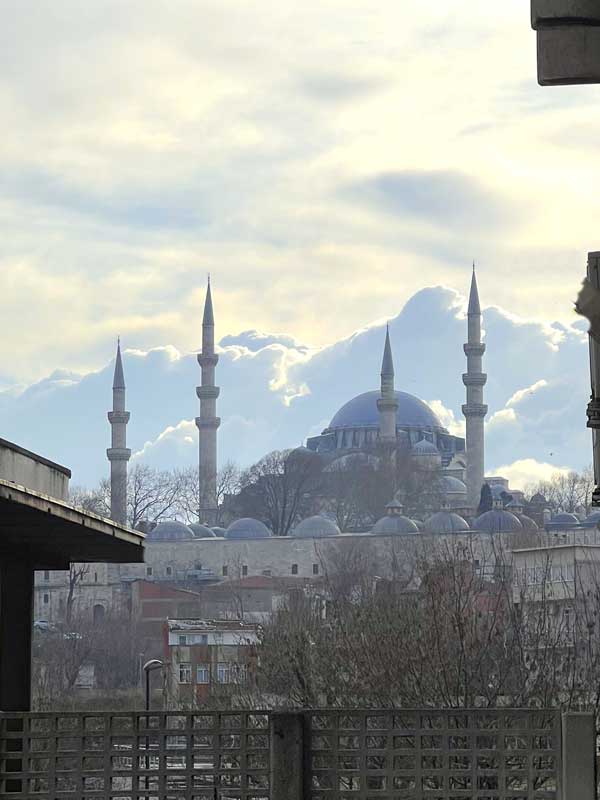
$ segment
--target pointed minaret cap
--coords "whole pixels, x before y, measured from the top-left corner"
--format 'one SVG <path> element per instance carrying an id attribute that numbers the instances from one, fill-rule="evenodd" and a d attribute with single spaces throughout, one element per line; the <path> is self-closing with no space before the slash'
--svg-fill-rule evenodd
<path id="1" fill-rule="evenodd" d="M 481 311 L 476 277 L 475 268 L 475 263 L 473 263 L 473 269 L 471 286 L 469 299 L 468 312 L 469 315 L 480 315 Z"/>
<path id="2" fill-rule="evenodd" d="M 208 278 L 207 288 L 205 301 L 203 319 L 203 325 L 214 325 L 214 318 L 212 301 L 210 279 L 210 274 Z"/>
<path id="3" fill-rule="evenodd" d="M 381 372 L 382 378 L 387 376 L 394 377 L 394 369 L 392 352 L 389 334 L 389 323 L 386 327 L 386 337 Z"/>
<path id="4" fill-rule="evenodd" d="M 120 344 L 120 338 L 118 338 L 117 351 L 115 365 L 113 384 L 113 389 L 126 389 L 125 385 L 124 374 L 121 355 Z"/>

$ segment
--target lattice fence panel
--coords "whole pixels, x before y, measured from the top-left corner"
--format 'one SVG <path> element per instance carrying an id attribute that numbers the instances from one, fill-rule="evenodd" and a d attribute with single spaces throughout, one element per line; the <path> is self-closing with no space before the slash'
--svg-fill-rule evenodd
<path id="1" fill-rule="evenodd" d="M 309 715 L 309 758 L 310 768 L 308 800 L 500 800 L 560 800 L 560 715 L 554 712 L 502 711 L 416 711 L 395 712 L 320 712 Z"/>
<path id="2" fill-rule="evenodd" d="M 201 713 L 134 713 L 45 714 L 0 714 L 0 798 L 37 800 L 269 800 L 270 749 L 269 716 L 261 712 Z"/>

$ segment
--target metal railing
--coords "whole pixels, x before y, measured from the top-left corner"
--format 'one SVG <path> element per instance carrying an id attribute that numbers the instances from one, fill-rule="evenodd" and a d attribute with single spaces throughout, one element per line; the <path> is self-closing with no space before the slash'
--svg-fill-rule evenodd
<path id="1" fill-rule="evenodd" d="M 84 713 L 0 713 L 0 797 L 9 800 L 191 800 L 444 800 L 589 800 L 594 797 L 594 727 L 592 715 L 562 715 L 557 711 L 504 710 L 324 710 L 278 713 L 273 711 Z"/>

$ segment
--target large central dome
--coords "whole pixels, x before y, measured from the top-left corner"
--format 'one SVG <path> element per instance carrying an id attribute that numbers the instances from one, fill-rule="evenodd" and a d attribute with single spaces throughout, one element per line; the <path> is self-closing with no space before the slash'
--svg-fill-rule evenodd
<path id="1" fill-rule="evenodd" d="M 359 395 L 348 402 L 337 412 L 331 421 L 328 430 L 367 427 L 379 427 L 379 412 L 377 406 L 377 401 L 382 394 L 378 391 L 371 391 Z M 405 428 L 413 427 L 445 430 L 437 417 L 428 405 L 413 395 L 396 390 L 395 395 L 398 401 L 398 408 L 396 417 L 398 427 Z"/>

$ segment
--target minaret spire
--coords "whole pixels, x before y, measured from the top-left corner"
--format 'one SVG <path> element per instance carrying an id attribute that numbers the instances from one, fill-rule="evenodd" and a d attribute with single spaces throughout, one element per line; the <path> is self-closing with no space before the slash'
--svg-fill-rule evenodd
<path id="1" fill-rule="evenodd" d="M 219 359 L 214 349 L 215 339 L 214 334 L 215 324 L 210 279 L 210 274 L 208 277 L 202 325 L 202 349 L 197 359 L 201 368 L 201 385 L 196 390 L 200 403 L 200 416 L 195 419 L 199 432 L 199 520 L 214 525 L 217 521 L 217 431 L 220 425 L 220 420 L 216 415 L 216 402 L 221 390 L 215 384 L 215 369 Z"/>
<path id="2" fill-rule="evenodd" d="M 111 446 L 107 451 L 107 455 L 111 469 L 111 518 L 116 522 L 122 525 L 127 525 L 127 472 L 131 451 L 126 445 L 126 427 L 130 418 L 130 413 L 125 410 L 126 390 L 119 338 L 118 340 L 113 381 L 113 410 L 107 414 L 111 427 Z"/>
<path id="3" fill-rule="evenodd" d="M 468 324 L 468 340 L 464 347 L 464 351 L 467 358 L 467 371 L 463 376 L 463 382 L 466 388 L 466 404 L 461 408 L 466 419 L 466 443 L 467 473 L 466 478 L 469 506 L 475 510 L 479 503 L 481 488 L 484 482 L 485 468 L 484 422 L 488 409 L 484 402 L 484 387 L 487 381 L 487 376 L 483 371 L 483 357 L 486 347 L 481 338 L 481 309 L 475 269 L 475 263 L 473 268 L 467 316 Z"/>
<path id="4" fill-rule="evenodd" d="M 389 325 L 387 325 L 381 372 L 381 395 L 377 402 L 380 420 L 379 431 L 380 441 L 384 443 L 396 443 L 396 414 L 398 407 L 398 403 L 395 392 L 395 380 L 393 358 L 389 332 Z"/>

